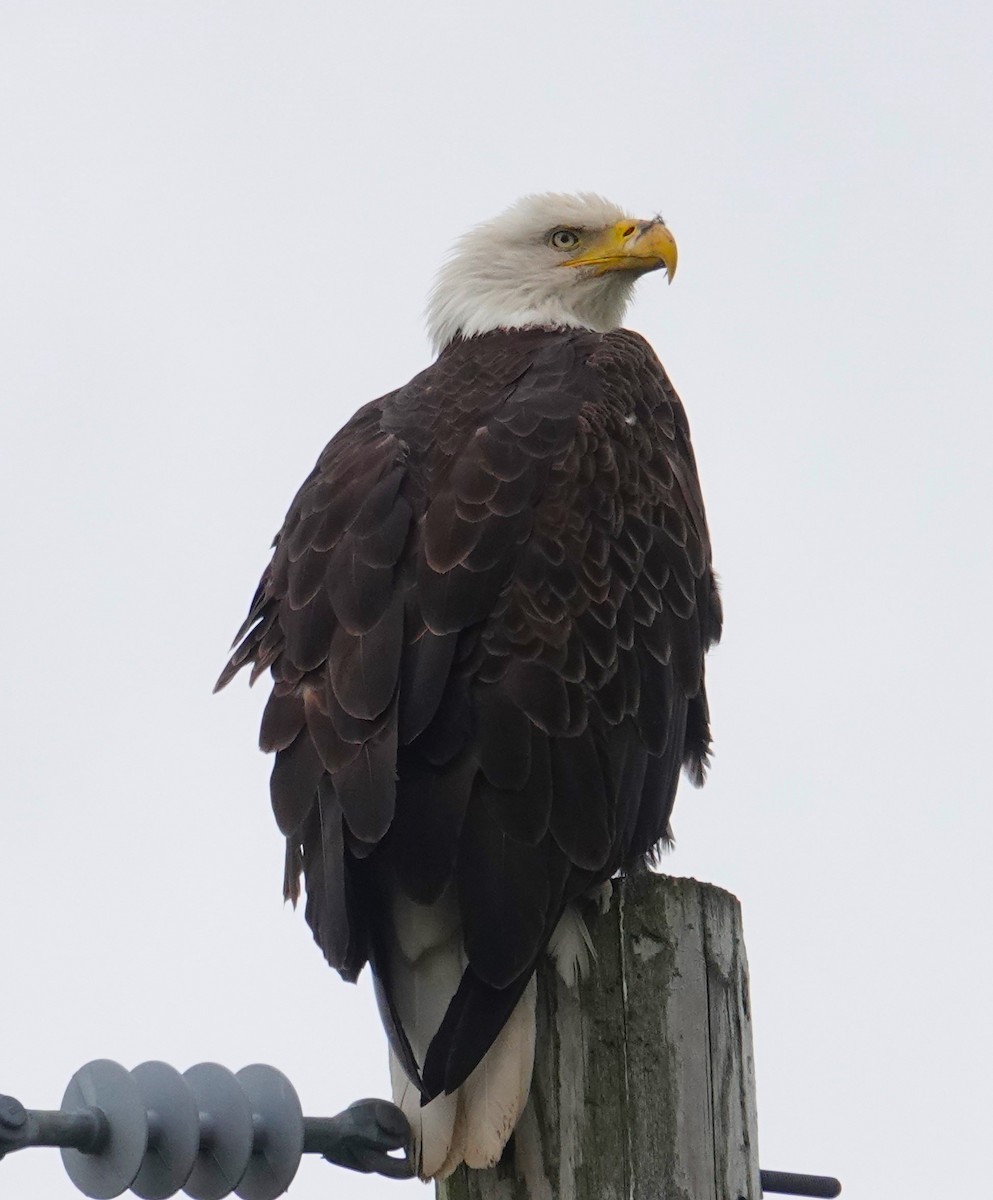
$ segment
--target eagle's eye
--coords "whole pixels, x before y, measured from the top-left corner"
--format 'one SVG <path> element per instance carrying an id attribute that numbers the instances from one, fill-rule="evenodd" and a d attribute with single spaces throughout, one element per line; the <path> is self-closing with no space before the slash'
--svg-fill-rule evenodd
<path id="1" fill-rule="evenodd" d="M 580 238 L 578 232 L 572 229 L 564 228 L 553 230 L 548 239 L 550 245 L 555 249 L 566 251 L 574 248 L 579 244 Z"/>

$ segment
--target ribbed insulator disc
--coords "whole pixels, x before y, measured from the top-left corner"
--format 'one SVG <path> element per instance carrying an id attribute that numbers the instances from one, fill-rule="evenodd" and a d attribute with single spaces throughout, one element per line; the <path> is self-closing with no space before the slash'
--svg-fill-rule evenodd
<path id="1" fill-rule="evenodd" d="M 296 1173 L 303 1150 L 304 1127 L 302 1109 L 296 1093 L 288 1078 L 275 1068 L 262 1064 L 255 1064 L 238 1071 L 236 1077 L 248 1096 L 255 1120 L 256 1142 L 246 1173 L 236 1189 L 236 1194 L 243 1200 L 272 1200 L 286 1192 Z"/>
<path id="2" fill-rule="evenodd" d="M 183 1076 L 193 1089 L 200 1115 L 201 1143 L 194 1169 L 183 1190 L 195 1200 L 220 1200 L 231 1193 L 243 1178 L 251 1156 L 253 1141 L 253 1124 L 251 1107 L 244 1091 L 232 1072 L 217 1064 L 202 1063 L 189 1068 Z"/>
<path id="3" fill-rule="evenodd" d="M 74 1074 L 64 1094 L 61 1110 L 68 1113 L 96 1106 L 103 1112 L 109 1124 L 110 1136 L 107 1145 L 97 1154 L 87 1154 L 71 1149 L 62 1149 L 61 1154 L 66 1171 L 77 1188 L 92 1200 L 110 1200 L 128 1189 L 137 1176 L 147 1147 L 148 1125 L 145 1109 L 137 1084 L 125 1068 L 112 1060 L 96 1060 L 87 1064 Z"/>
<path id="4" fill-rule="evenodd" d="M 137 1085 L 149 1120 L 148 1148 L 131 1190 L 144 1200 L 163 1200 L 177 1193 L 189 1178 L 196 1162 L 200 1140 L 198 1106 L 191 1086 L 176 1069 L 162 1062 L 150 1061 L 135 1067 L 131 1074 Z"/>

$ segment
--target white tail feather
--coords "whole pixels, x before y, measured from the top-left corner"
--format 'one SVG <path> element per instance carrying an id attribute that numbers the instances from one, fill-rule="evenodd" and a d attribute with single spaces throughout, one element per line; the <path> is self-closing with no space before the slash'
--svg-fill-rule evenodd
<path id="1" fill-rule="evenodd" d="M 462 1100 L 453 1147 L 461 1134 L 463 1160 L 471 1168 L 490 1168 L 498 1162 L 528 1099 L 534 1062 L 536 1023 L 535 1017 L 536 981 L 533 975 L 508 1021 L 482 1060 L 461 1088 Z"/>
<path id="2" fill-rule="evenodd" d="M 390 1067 L 394 1101 L 409 1120 L 413 1137 L 413 1160 L 421 1179 L 446 1178 L 464 1161 L 471 1167 L 487 1167 L 497 1163 L 527 1101 L 534 1059 L 536 983 L 533 977 L 501 1032 L 466 1082 L 452 1094 L 439 1096 L 423 1107 L 416 1086 L 410 1081 L 391 1050 Z M 399 897 L 394 904 L 394 925 L 397 935 L 391 962 L 394 1004 L 418 1065 L 422 1067 L 427 1049 L 460 982 L 465 962 L 454 897 L 445 895 L 435 905 L 423 906 Z"/>
<path id="3" fill-rule="evenodd" d="M 464 965 L 455 898 L 446 894 L 433 906 L 420 905 L 399 896 L 394 902 L 394 928 L 397 934 L 391 961 L 394 1004 L 418 1065 L 422 1067 L 428 1047 L 461 980 Z M 413 1135 L 413 1160 L 419 1175 L 426 1179 L 435 1176 L 449 1155 L 458 1106 L 456 1095 L 440 1096 L 422 1108 L 420 1094 L 391 1051 L 390 1064 L 394 1101 L 407 1116 Z"/>
<path id="4" fill-rule="evenodd" d="M 458 1094 L 439 1096 L 423 1107 L 418 1089 L 411 1083 L 391 1049 L 390 1054 L 390 1069 L 394 1102 L 404 1113 L 410 1125 L 413 1139 L 413 1161 L 419 1176 L 424 1180 L 438 1176 L 450 1156 L 458 1106 Z"/>
<path id="5" fill-rule="evenodd" d="M 422 1108 L 420 1094 L 390 1050 L 390 1068 L 394 1100 L 409 1120 L 413 1137 L 413 1161 L 421 1179 L 445 1179 L 464 1161 L 470 1168 L 490 1168 L 498 1162 L 527 1102 L 533 1073 L 536 1027 L 536 978 L 532 977 L 505 1026 L 465 1083 L 453 1093 L 439 1096 Z M 419 1067 L 457 989 L 466 963 L 455 897 L 447 892 L 434 905 L 424 906 L 398 896 L 394 903 L 394 927 L 396 934 L 392 957 L 393 1000 Z M 594 951 L 588 929 L 576 905 L 569 904 L 549 940 L 548 953 L 566 984 L 573 987 L 587 974 Z M 609 883 L 594 896 L 602 912 L 610 900 Z"/>

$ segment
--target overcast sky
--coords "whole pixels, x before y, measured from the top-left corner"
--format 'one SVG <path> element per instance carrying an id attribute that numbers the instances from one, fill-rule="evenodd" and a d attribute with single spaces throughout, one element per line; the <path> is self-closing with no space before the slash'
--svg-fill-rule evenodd
<path id="1" fill-rule="evenodd" d="M 681 251 L 676 284 L 645 278 L 629 319 L 660 351 L 690 414 L 725 599 L 726 636 L 709 664 L 717 757 L 705 791 L 680 790 L 669 870 L 717 882 L 741 897 L 751 966 L 762 1166 L 838 1174 L 850 1200 L 970 1198 L 988 1184 L 990 952 L 991 520 L 992 15 L 986 2 L 489 3 L 0 0 L 0 330 L 4 812 L 1 848 L 4 982 L 0 1088 L 37 1107 L 56 1107 L 70 1075 L 90 1058 L 278 1064 L 315 1115 L 388 1090 L 385 1047 L 367 979 L 352 989 L 326 968 L 301 918 L 280 904 L 282 846 L 268 807 L 268 762 L 254 749 L 264 687 L 209 694 L 291 497 L 326 441 L 357 406 L 404 381 L 429 361 L 421 314 L 431 276 L 453 237 L 526 191 L 592 189 L 671 224 Z M 360 1178 L 306 1159 L 291 1192 L 295 1200 L 419 1197 L 419 1185 Z M 0 1194 L 49 1200 L 75 1195 L 55 1153 L 39 1151 L 0 1163 Z"/>

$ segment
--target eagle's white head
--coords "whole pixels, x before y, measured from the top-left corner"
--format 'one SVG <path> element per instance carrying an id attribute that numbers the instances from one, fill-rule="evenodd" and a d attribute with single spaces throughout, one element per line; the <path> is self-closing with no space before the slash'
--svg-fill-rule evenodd
<path id="1" fill-rule="evenodd" d="M 434 348 L 439 351 L 457 336 L 470 337 L 497 329 L 533 326 L 579 327 L 605 332 L 620 326 L 636 280 L 643 273 L 665 267 L 670 281 L 678 261 L 675 242 L 660 218 L 639 221 L 602 197 L 588 193 L 569 195 L 549 193 L 525 196 L 501 215 L 470 230 L 459 240 L 439 273 L 428 304 L 427 321 Z"/>

